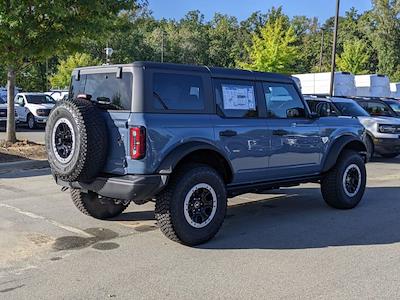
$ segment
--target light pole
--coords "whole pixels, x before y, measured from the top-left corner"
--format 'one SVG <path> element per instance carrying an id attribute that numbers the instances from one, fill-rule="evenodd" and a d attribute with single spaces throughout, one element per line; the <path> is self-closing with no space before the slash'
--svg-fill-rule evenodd
<path id="1" fill-rule="evenodd" d="M 321 28 L 322 35 L 321 38 L 321 42 L 320 57 L 319 68 L 319 72 L 322 72 L 323 56 L 324 39 L 324 30 L 325 29 Z"/>
<path id="2" fill-rule="evenodd" d="M 330 91 L 330 95 L 331 97 L 333 96 L 334 80 L 335 76 L 336 60 L 336 51 L 337 41 L 337 37 L 339 22 L 339 14 L 340 4 L 340 0 L 336 0 L 336 12 L 334 30 L 333 45 L 332 49 L 332 53 L 331 72 Z"/>

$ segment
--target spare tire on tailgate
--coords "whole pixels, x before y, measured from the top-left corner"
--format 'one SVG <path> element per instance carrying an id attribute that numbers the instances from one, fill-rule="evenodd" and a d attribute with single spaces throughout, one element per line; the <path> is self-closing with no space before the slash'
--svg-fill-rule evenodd
<path id="1" fill-rule="evenodd" d="M 47 121 L 45 139 L 49 163 L 53 174 L 60 179 L 69 182 L 77 181 L 88 182 L 95 178 L 104 166 L 107 154 L 107 129 L 103 118 L 98 108 L 89 100 L 79 98 L 71 100 L 59 101 L 53 109 Z"/>

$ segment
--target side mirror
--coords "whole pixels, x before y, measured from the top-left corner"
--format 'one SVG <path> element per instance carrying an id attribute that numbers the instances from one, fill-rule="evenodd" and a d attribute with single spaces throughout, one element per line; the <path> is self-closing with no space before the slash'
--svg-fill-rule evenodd
<path id="1" fill-rule="evenodd" d="M 288 118 L 300 118 L 305 116 L 305 112 L 303 108 L 291 108 L 286 111 L 286 114 Z"/>
<path id="2" fill-rule="evenodd" d="M 318 113 L 312 112 L 309 114 L 309 118 L 312 119 L 318 119 L 320 117 Z"/>

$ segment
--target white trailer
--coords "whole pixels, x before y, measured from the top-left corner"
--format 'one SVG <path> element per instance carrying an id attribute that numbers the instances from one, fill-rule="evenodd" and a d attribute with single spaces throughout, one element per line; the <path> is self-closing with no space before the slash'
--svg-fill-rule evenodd
<path id="1" fill-rule="evenodd" d="M 320 73 L 298 74 L 292 75 L 300 80 L 303 94 L 314 95 L 329 95 L 330 91 L 331 73 L 328 72 L 324 73 Z M 335 72 L 333 91 L 333 96 L 342 96 L 351 97 L 356 96 L 356 91 L 354 75 L 350 73 L 346 72 Z"/>
<path id="2" fill-rule="evenodd" d="M 391 97 L 392 98 L 400 99 L 400 82 L 396 82 L 398 83 L 390 83 Z"/>
<path id="3" fill-rule="evenodd" d="M 390 97 L 391 95 L 390 86 L 390 82 L 388 76 L 384 75 L 376 74 L 369 75 L 359 75 L 355 76 L 355 83 L 357 90 L 357 97 Z"/>

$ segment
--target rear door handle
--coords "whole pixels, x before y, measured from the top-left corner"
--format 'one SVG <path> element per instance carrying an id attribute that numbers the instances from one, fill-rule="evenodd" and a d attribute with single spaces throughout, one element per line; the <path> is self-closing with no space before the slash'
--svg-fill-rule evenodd
<path id="1" fill-rule="evenodd" d="M 224 130 L 226 131 L 222 131 L 218 134 L 221 136 L 230 137 L 236 136 L 237 134 L 237 132 L 232 130 Z"/>
<path id="2" fill-rule="evenodd" d="M 288 131 L 284 130 L 273 130 L 272 134 L 276 136 L 281 136 L 288 135 L 289 133 Z"/>

